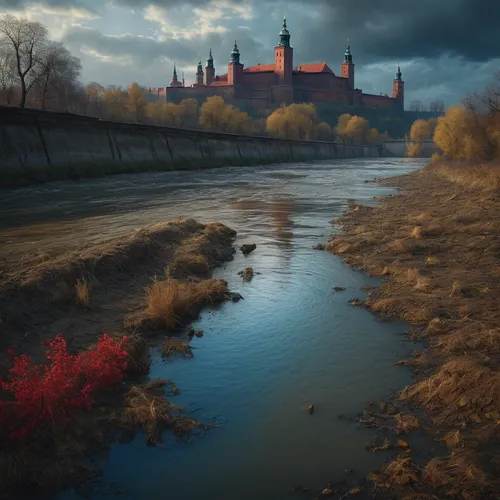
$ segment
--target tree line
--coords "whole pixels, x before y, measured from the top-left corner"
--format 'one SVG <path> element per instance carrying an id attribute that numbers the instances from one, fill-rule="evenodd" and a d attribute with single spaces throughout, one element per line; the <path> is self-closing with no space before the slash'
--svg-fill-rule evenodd
<path id="1" fill-rule="evenodd" d="M 424 120 L 416 120 L 412 125 L 407 143 L 407 155 L 411 157 L 420 157 L 422 141 L 432 139 L 447 158 L 474 161 L 483 161 L 500 160 L 500 72 L 497 71 L 491 84 L 481 92 L 477 92 L 465 99 L 461 105 L 448 108 L 445 115 L 436 119 Z"/>
<path id="2" fill-rule="evenodd" d="M 0 104 L 76 113 L 108 120 L 149 124 L 183 128 L 195 128 L 212 131 L 258 135 L 267 135 L 291 139 L 377 144 L 389 138 L 387 132 L 382 133 L 370 126 L 367 120 L 359 116 L 347 114 L 341 115 L 334 126 L 319 120 L 316 108 L 313 104 L 294 104 L 271 111 L 266 118 L 255 118 L 217 96 L 208 98 L 200 105 L 196 99 L 184 99 L 178 104 L 157 100 L 151 102 L 151 97 L 146 88 L 133 81 L 127 88 L 116 86 L 105 87 L 95 81 L 83 86 L 80 80 L 82 66 L 80 60 L 72 55 L 61 43 L 49 40 L 46 27 L 39 23 L 9 15 L 1 15 L 0 20 Z"/>

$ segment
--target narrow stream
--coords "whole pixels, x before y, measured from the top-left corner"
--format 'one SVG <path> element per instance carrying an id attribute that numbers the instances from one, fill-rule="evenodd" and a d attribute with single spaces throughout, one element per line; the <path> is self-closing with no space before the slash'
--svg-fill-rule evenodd
<path id="1" fill-rule="evenodd" d="M 205 331 L 203 338 L 193 338 L 194 358 L 164 361 L 155 353 L 151 377 L 172 379 L 182 391 L 175 401 L 189 409 L 197 419 L 218 424 L 218 428 L 192 436 L 184 443 L 167 434 L 161 447 L 146 447 L 143 434 L 130 443 L 114 445 L 101 464 L 105 473 L 88 498 L 108 498 L 115 483 L 123 490 L 120 498 L 149 499 L 285 500 L 314 498 L 314 492 L 325 487 L 329 480 L 360 478 L 381 465 L 385 455 L 366 452 L 363 445 L 374 436 L 373 432 L 337 417 L 361 412 L 368 402 L 383 398 L 412 381 L 409 371 L 393 364 L 411 350 L 401 322 L 380 322 L 366 310 L 349 306 L 348 299 L 365 296 L 362 287 L 378 282 L 343 265 L 339 258 L 311 247 L 326 240 L 333 230 L 329 221 L 345 212 L 350 199 L 362 204 L 375 203 L 375 197 L 392 191 L 364 181 L 405 173 L 424 166 L 424 160 L 388 159 L 352 160 L 245 168 L 224 168 L 198 172 L 176 172 L 120 176 L 77 183 L 60 183 L 1 193 L 0 258 L 9 263 L 16 255 L 43 252 L 54 254 L 155 222 L 187 215 L 205 223 L 216 219 L 238 231 L 237 247 L 244 242 L 256 242 L 257 250 L 246 257 L 237 252 L 235 259 L 214 274 L 227 280 L 232 290 L 241 292 L 244 300 L 204 312 L 194 326 Z M 237 273 L 248 265 L 258 273 L 250 283 L 243 283 Z M 292 492 L 293 485 L 308 487 L 309 493 Z M 75 492 L 65 492 L 59 499 L 79 498 Z M 307 415 L 308 404 L 315 404 L 315 414 Z M 342 292 L 333 292 L 334 285 L 347 288 Z"/>

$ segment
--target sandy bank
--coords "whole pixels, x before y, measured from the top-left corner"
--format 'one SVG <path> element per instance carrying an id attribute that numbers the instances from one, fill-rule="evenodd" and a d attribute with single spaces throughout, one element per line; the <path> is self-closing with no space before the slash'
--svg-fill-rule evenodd
<path id="1" fill-rule="evenodd" d="M 417 467 L 409 451 L 369 477 L 377 489 L 397 491 L 409 485 L 424 498 L 451 498 L 472 499 L 495 498 L 500 490 L 500 455 L 495 447 L 500 431 L 500 165 L 473 166 L 455 163 L 435 163 L 411 174 L 380 182 L 402 189 L 400 196 L 385 197 L 377 208 L 353 207 L 338 223 L 342 231 L 331 239 L 326 247 L 350 265 L 374 275 L 387 278 L 380 287 L 372 291 L 362 305 L 379 314 L 403 318 L 415 326 L 411 333 L 414 340 L 426 338 L 428 347 L 411 359 L 402 361 L 417 372 L 417 383 L 401 391 L 400 400 L 423 409 L 433 437 L 444 442 L 450 453 Z"/>

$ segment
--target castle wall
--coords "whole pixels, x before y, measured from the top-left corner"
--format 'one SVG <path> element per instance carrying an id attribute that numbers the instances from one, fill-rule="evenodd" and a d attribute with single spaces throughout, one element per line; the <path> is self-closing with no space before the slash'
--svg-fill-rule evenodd
<path id="1" fill-rule="evenodd" d="M 247 85 L 261 87 L 269 87 L 275 85 L 277 82 L 276 74 L 273 72 L 244 72 L 242 79 L 242 84 Z"/>
<path id="2" fill-rule="evenodd" d="M 364 106 L 390 109 L 395 107 L 395 100 L 389 97 L 385 96 L 374 95 L 368 94 L 362 94 L 361 100 L 361 104 Z"/>
<path id="3" fill-rule="evenodd" d="M 392 157 L 405 157 L 407 149 L 406 141 L 402 140 L 393 140 L 389 141 L 384 141 L 382 144 L 382 152 L 383 156 Z M 424 158 L 430 158 L 434 153 L 438 153 L 440 152 L 438 148 L 435 143 L 431 140 L 421 142 L 421 152 L 420 156 Z"/>
<path id="4" fill-rule="evenodd" d="M 348 81 L 345 79 L 337 77 L 330 73 L 306 73 L 296 72 L 293 76 L 293 84 L 296 86 L 311 89 L 319 89 L 339 91 L 348 90 Z"/>
<path id="5" fill-rule="evenodd" d="M 147 171 L 197 169 L 232 165 L 239 166 L 280 162 L 307 161 L 352 157 L 380 156 L 381 148 L 373 146 L 341 145 L 330 143 L 297 141 L 260 137 L 254 137 L 133 124 L 116 123 L 77 115 L 4 107 L 0 107 L 0 187 L 4 188 L 37 182 L 68 178 L 95 177 L 110 174 Z"/>

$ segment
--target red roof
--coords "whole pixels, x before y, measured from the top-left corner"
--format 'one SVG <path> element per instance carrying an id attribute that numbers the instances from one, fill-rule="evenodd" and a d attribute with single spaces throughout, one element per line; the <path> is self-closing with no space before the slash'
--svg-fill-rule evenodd
<path id="1" fill-rule="evenodd" d="M 227 86 L 228 84 L 228 75 L 226 74 L 222 75 L 217 75 L 215 79 L 210 83 L 210 86 Z"/>
<path id="2" fill-rule="evenodd" d="M 319 63 L 311 64 L 306 64 L 297 66 L 296 71 L 300 72 L 311 73 L 329 73 L 334 74 L 330 67 L 324 62 Z"/>
<path id="3" fill-rule="evenodd" d="M 264 65 L 260 65 L 248 67 L 244 69 L 244 72 L 267 72 L 271 71 L 274 72 L 275 70 L 275 64 L 268 64 Z"/>
<path id="4" fill-rule="evenodd" d="M 217 81 L 213 80 L 215 81 L 211 82 L 209 86 L 228 86 L 228 82 L 227 80 L 223 80 Z"/>

